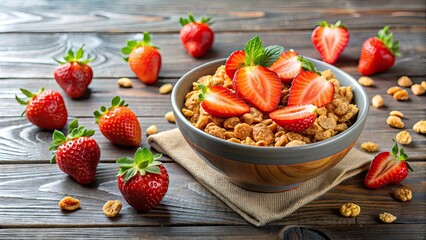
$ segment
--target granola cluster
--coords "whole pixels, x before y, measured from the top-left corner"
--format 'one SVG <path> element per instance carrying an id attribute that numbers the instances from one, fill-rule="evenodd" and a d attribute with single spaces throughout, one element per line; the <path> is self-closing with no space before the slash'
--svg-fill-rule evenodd
<path id="1" fill-rule="evenodd" d="M 341 132 L 345 131 L 352 124 L 351 119 L 358 113 L 358 109 L 356 105 L 352 104 L 353 96 L 352 87 L 340 86 L 340 84 L 331 70 L 327 70 L 321 73 L 326 79 L 334 84 L 335 90 L 332 102 L 323 107 L 317 109 L 317 118 L 314 124 L 309 128 L 300 133 L 288 131 L 279 126 L 269 118 L 268 114 L 265 114 L 253 107 L 250 108 L 250 112 L 245 114 L 240 117 L 222 118 L 214 117 L 208 114 L 201 106 L 197 96 L 202 92 L 197 88 L 198 84 L 202 84 L 207 87 L 220 85 L 229 89 L 233 90 L 232 80 L 227 76 L 224 65 L 217 69 L 216 74 L 203 76 L 193 83 L 193 90 L 186 95 L 184 106 L 182 110 L 183 115 L 196 127 L 216 137 L 232 142 L 256 146 L 273 146 L 277 147 L 290 146 L 297 146 L 320 141 L 330 138 Z M 290 86 L 284 84 L 281 95 L 281 103 L 278 109 L 287 106 L 287 102 L 290 91 Z"/>

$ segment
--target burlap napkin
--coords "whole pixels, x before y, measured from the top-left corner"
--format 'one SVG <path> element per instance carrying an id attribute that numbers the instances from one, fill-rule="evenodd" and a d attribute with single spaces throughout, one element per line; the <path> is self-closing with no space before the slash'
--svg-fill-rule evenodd
<path id="1" fill-rule="evenodd" d="M 261 226 L 276 220 L 284 218 L 299 208 L 320 196 L 344 180 L 360 173 L 366 169 L 371 158 L 370 156 L 353 148 L 343 160 L 331 169 L 319 176 L 305 183 L 298 188 L 290 191 L 277 193 L 259 193 L 246 190 L 239 187 L 229 182 L 227 178 L 213 169 L 197 156 L 184 139 L 178 129 L 174 129 L 149 136 L 148 140 L 149 144 L 157 151 L 167 155 L 173 159 L 188 171 L 205 187 L 223 201 L 231 208 L 241 215 L 244 219 L 256 226 Z"/>

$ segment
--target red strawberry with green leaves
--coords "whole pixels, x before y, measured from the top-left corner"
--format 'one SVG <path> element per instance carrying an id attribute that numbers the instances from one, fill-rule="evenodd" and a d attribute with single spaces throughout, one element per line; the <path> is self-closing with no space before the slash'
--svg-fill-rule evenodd
<path id="1" fill-rule="evenodd" d="M 29 98 L 25 100 L 20 99 L 15 95 L 16 100 L 21 104 L 26 106 L 25 110 L 21 115 L 22 117 L 25 113 L 28 120 L 35 125 L 43 129 L 49 130 L 60 129 L 66 125 L 68 116 L 67 111 L 62 95 L 58 92 L 54 90 L 46 90 L 42 88 L 36 93 L 31 92 L 25 89 L 20 88 L 23 94 Z"/>
<path id="2" fill-rule="evenodd" d="M 214 39 L 214 34 L 213 30 L 208 26 L 212 24 L 211 17 L 202 17 L 200 21 L 196 21 L 193 15 L 189 14 L 188 18 L 180 18 L 179 20 L 182 27 L 180 31 L 180 39 L 186 50 L 190 55 L 196 58 L 200 57 L 206 54 L 212 46 Z"/>
<path id="3" fill-rule="evenodd" d="M 55 59 L 58 63 L 62 64 L 54 71 L 54 77 L 57 82 L 69 97 L 74 98 L 78 98 L 82 96 L 86 91 L 93 78 L 93 73 L 92 68 L 87 64 L 93 60 L 93 58 L 83 59 L 84 51 L 83 49 L 84 45 L 74 53 L 70 48 L 67 55 L 63 57 L 65 61 L 63 62 Z"/>
<path id="4" fill-rule="evenodd" d="M 311 62 L 300 56 L 296 52 L 292 51 L 288 51 L 282 53 L 278 59 L 269 69 L 275 72 L 279 77 L 283 83 L 291 84 L 294 78 L 304 70 L 309 71 L 316 71 L 314 66 Z"/>
<path id="5" fill-rule="evenodd" d="M 347 29 L 339 20 L 334 24 L 330 24 L 325 21 L 319 22 L 317 27 L 313 31 L 311 37 L 312 42 L 315 47 L 321 55 L 323 61 L 331 64 L 335 63 L 347 45 L 350 37 Z"/>
<path id="6" fill-rule="evenodd" d="M 276 123 L 280 126 L 289 131 L 296 132 L 300 132 L 308 128 L 313 125 L 316 119 L 316 115 L 315 111 L 317 107 L 311 104 L 305 104 L 307 105 L 290 106 L 279 109 L 269 113 L 269 117 Z"/>
<path id="7" fill-rule="evenodd" d="M 121 49 L 122 53 L 129 56 L 122 58 L 129 63 L 130 68 L 137 76 L 140 81 L 146 84 L 153 84 L 157 82 L 162 62 L 161 55 L 158 50 L 159 48 L 151 43 L 151 38 L 148 32 L 143 32 L 143 41 L 131 40 L 127 40 L 127 45 Z"/>
<path id="8" fill-rule="evenodd" d="M 97 123 L 102 134 L 109 140 L 113 143 L 121 145 L 130 146 L 139 146 L 142 138 L 141 133 L 141 129 L 140 124 L 135 114 L 128 106 L 123 99 L 122 101 L 118 95 L 112 99 L 111 103 L 111 107 L 107 108 L 104 106 L 101 107 L 101 112 L 95 110 L 94 115 Z"/>
<path id="9" fill-rule="evenodd" d="M 334 93 L 334 84 L 328 81 L 318 72 L 305 71 L 301 73 L 294 79 L 291 87 L 287 106 L 294 106 L 306 104 L 312 104 L 318 107 L 326 106 L 325 105 L 332 102 Z"/>
<path id="10" fill-rule="evenodd" d="M 281 81 L 276 73 L 268 69 L 279 57 L 284 50 L 283 47 L 275 45 L 263 48 L 263 44 L 259 37 L 256 36 L 249 41 L 248 41 L 244 49 L 245 57 L 243 64 L 231 61 L 227 61 L 227 65 L 237 66 L 240 65 L 241 67 L 237 69 L 233 78 L 233 87 L 235 91 L 243 100 L 264 112 L 270 112 L 276 109 L 280 101 L 282 86 Z"/>
<path id="11" fill-rule="evenodd" d="M 408 172 L 413 170 L 409 165 L 406 160 L 408 157 L 405 153 L 403 148 L 398 150 L 398 146 L 396 141 L 392 149 L 392 153 L 388 152 L 382 152 L 375 156 L 371 163 L 370 167 L 365 179 L 364 184 L 369 188 L 375 189 L 380 188 L 386 185 L 391 184 L 398 184 L 408 176 Z"/>
<path id="12" fill-rule="evenodd" d="M 228 89 L 224 87 L 220 86 L 213 86 L 208 88 L 200 83 L 197 87 L 203 91 L 199 96 L 199 100 L 204 110 L 214 117 L 221 117 L 226 118 L 240 116 L 246 113 L 251 112 L 249 106 L 240 98 Z"/>
<path id="13" fill-rule="evenodd" d="M 57 163 L 60 169 L 81 184 L 89 184 L 95 180 L 97 166 L 100 160 L 100 149 L 96 141 L 90 136 L 94 136 L 95 130 L 88 130 L 83 127 L 78 125 L 78 119 L 74 119 L 69 126 L 68 134 L 65 136 L 62 132 L 55 130 L 53 134 L 53 142 L 49 147 L 49 151 L 53 151 L 54 155 L 50 163 Z"/>
<path id="14" fill-rule="evenodd" d="M 124 157 L 117 160 L 117 164 L 121 165 L 117 175 L 118 179 L 118 187 L 121 193 L 128 204 L 139 211 L 146 212 L 156 207 L 164 197 L 168 189 L 169 181 L 169 177 L 166 168 L 158 160 L 161 156 L 161 154 L 157 154 L 153 155 L 151 151 L 146 148 L 139 148 L 136 152 L 133 159 L 129 157 Z"/>
<path id="15" fill-rule="evenodd" d="M 384 28 L 379 31 L 377 37 L 368 38 L 363 44 L 361 49 L 361 53 L 358 65 L 358 71 L 362 74 L 366 76 L 372 75 L 386 70 L 392 67 L 395 62 L 395 58 L 400 56 L 399 49 L 399 41 L 393 41 L 393 33 L 389 31 L 389 26 L 385 26 Z"/>

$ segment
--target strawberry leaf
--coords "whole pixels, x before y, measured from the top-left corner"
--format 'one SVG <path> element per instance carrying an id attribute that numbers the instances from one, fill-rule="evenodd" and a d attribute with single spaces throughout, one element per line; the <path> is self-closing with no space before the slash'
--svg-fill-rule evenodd
<path id="1" fill-rule="evenodd" d="M 17 102 L 23 105 L 25 105 L 29 102 L 23 100 L 18 97 L 17 96 L 16 94 L 15 96 L 15 100 L 16 98 Z"/>
<path id="2" fill-rule="evenodd" d="M 118 172 L 116 176 L 118 177 L 124 174 L 131 168 L 133 167 L 129 167 L 125 166 L 126 167 L 121 167 Z"/>
<path id="3" fill-rule="evenodd" d="M 152 162 L 154 158 L 153 155 L 149 149 L 145 148 L 139 148 L 136 152 L 134 156 L 136 165 L 137 164 L 140 164 L 144 162 L 147 162 L 147 164 L 153 163 Z"/>
<path id="4" fill-rule="evenodd" d="M 392 53 L 394 55 L 397 57 L 400 57 L 401 55 L 399 52 L 399 43 L 396 39 L 396 41 L 393 41 L 393 33 L 391 32 L 389 32 L 389 26 L 385 26 L 384 28 L 378 31 L 378 35 L 377 36 Z"/>
<path id="5" fill-rule="evenodd" d="M 394 142 L 394 146 L 393 146 L 391 155 L 395 157 L 397 156 L 398 152 L 399 148 L 398 150 L 398 145 L 395 140 L 393 140 Z"/>
<path id="6" fill-rule="evenodd" d="M 124 177 L 124 183 L 125 183 L 137 174 L 138 170 L 135 168 L 131 168 L 127 170 Z"/>
<path id="7" fill-rule="evenodd" d="M 134 164 L 134 160 L 132 158 L 128 157 L 124 157 L 120 158 L 115 162 L 121 165 L 122 164 Z"/>
<path id="8" fill-rule="evenodd" d="M 153 155 L 151 151 L 147 148 L 138 148 L 133 157 L 135 158 L 125 157 L 120 158 L 115 162 L 121 166 L 118 172 L 117 177 L 121 176 L 125 173 L 124 180 L 126 182 L 138 172 L 143 176 L 148 172 L 157 174 L 161 174 L 161 170 L 158 166 L 162 164 L 160 161 L 153 160 L 160 158 L 162 154 Z"/>
<path id="9" fill-rule="evenodd" d="M 127 42 L 127 46 L 131 48 L 132 48 L 136 46 L 138 42 L 135 40 L 128 40 Z"/>
<path id="10" fill-rule="evenodd" d="M 301 56 L 298 56 L 297 60 L 301 63 L 303 69 L 309 71 L 314 72 L 321 76 L 322 74 L 318 71 L 313 63 L 306 59 Z"/>
<path id="11" fill-rule="evenodd" d="M 159 167 L 154 165 L 149 165 L 146 169 L 146 171 L 152 173 L 157 174 L 161 174 L 161 171 Z"/>
<path id="12" fill-rule="evenodd" d="M 162 156 L 163 155 L 158 153 L 153 156 L 154 160 L 154 161 L 160 159 Z M 153 163 L 154 165 L 154 162 Z M 160 162 L 160 164 L 161 164 L 161 163 Z"/>
<path id="13" fill-rule="evenodd" d="M 127 47 L 123 47 L 121 50 L 122 53 L 127 55 L 131 53 L 132 49 L 133 48 Z"/>

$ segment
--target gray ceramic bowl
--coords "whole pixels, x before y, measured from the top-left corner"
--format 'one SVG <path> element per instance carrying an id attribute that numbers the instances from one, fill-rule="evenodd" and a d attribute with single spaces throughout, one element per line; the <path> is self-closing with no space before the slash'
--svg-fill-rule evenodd
<path id="1" fill-rule="evenodd" d="M 245 189 L 262 192 L 272 192 L 283 191 L 295 188 L 304 182 L 317 176 L 334 166 L 345 156 L 354 145 L 362 131 L 365 123 L 369 107 L 368 97 L 365 91 L 352 76 L 333 66 L 318 60 L 307 58 L 314 63 L 320 72 L 330 68 L 343 86 L 353 86 L 354 100 L 359 109 L 355 123 L 345 131 L 327 140 L 296 147 L 258 147 L 229 142 L 210 135 L 192 125 L 184 116 L 181 111 L 184 105 L 185 96 L 192 88 L 192 83 L 202 76 L 214 74 L 217 68 L 225 63 L 225 59 L 216 60 L 197 67 L 185 74 L 176 84 L 172 93 L 172 105 L 177 126 L 187 142 L 200 157 L 213 168 L 228 177 L 231 182 Z"/>

